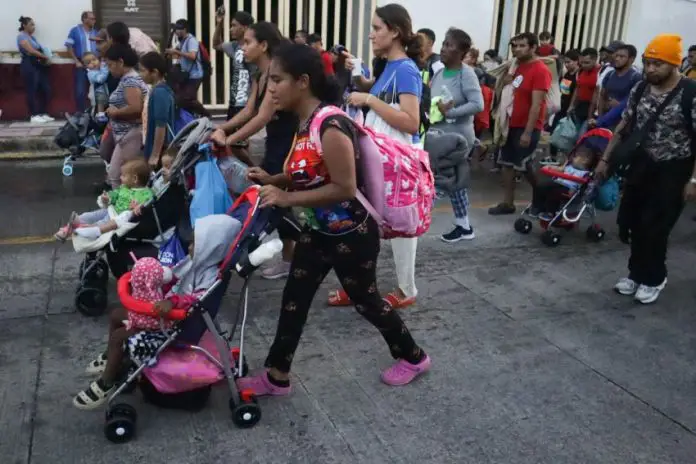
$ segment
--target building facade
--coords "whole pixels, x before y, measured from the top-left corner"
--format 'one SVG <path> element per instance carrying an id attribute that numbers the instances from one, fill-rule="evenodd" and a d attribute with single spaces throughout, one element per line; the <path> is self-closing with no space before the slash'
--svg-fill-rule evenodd
<path id="1" fill-rule="evenodd" d="M 23 0 L 19 2 L 5 2 L 0 20 L 0 54 L 16 52 L 17 18 L 30 15 L 37 23 L 36 38 L 55 52 L 64 49 L 64 42 L 70 28 L 79 22 L 81 13 L 86 10 L 94 10 L 102 26 L 117 19 L 142 29 L 159 42 L 167 40 L 171 22 L 183 17 L 189 20 L 196 35 L 207 45 L 211 43 L 216 10 L 224 3 L 228 14 L 239 9 L 250 11 L 257 19 L 274 21 L 287 36 L 300 28 L 320 33 L 327 48 L 337 43 L 345 44 L 351 52 L 367 61 L 372 57 L 368 37 L 372 13 L 376 7 L 395 0 L 55 0 Z M 415 29 L 426 27 L 434 29 L 439 42 L 448 28 L 454 26 L 464 29 L 472 36 L 475 46 L 481 50 L 501 47 L 506 52 L 507 38 L 512 34 L 525 31 L 539 32 L 547 30 L 553 33 L 557 47 L 563 51 L 570 48 L 597 47 L 616 39 L 622 39 L 642 50 L 654 35 L 664 32 L 679 33 L 684 39 L 685 47 L 696 43 L 696 0 L 396 0 L 410 11 Z M 211 108 L 226 108 L 229 95 L 230 66 L 228 57 L 215 56 L 213 77 L 203 88 L 201 98 Z"/>

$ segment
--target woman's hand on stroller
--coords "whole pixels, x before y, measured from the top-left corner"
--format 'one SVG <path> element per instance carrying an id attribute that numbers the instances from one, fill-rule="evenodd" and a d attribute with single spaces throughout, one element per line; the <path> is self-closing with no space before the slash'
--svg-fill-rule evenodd
<path id="1" fill-rule="evenodd" d="M 173 305 L 171 301 L 167 300 L 164 300 L 157 302 L 154 304 L 154 308 L 157 313 L 161 316 L 165 316 L 166 315 L 173 309 Z"/>
<path id="2" fill-rule="evenodd" d="M 594 173 L 594 177 L 597 182 L 601 183 L 606 180 L 609 167 L 608 165 L 608 161 L 603 158 L 601 158 L 596 167 Z"/>
<path id="3" fill-rule="evenodd" d="M 226 138 L 227 138 L 225 133 L 223 129 L 217 128 L 211 135 L 210 140 L 216 144 L 220 146 L 224 146 L 226 142 Z"/>
<path id="4" fill-rule="evenodd" d="M 259 191 L 261 199 L 261 207 L 277 206 L 283 208 L 290 206 L 288 199 L 289 193 L 272 185 L 264 185 Z"/>
<path id="5" fill-rule="evenodd" d="M 250 167 L 247 172 L 247 178 L 250 180 L 262 185 L 265 185 L 269 183 L 272 177 L 272 176 L 263 169 L 259 167 Z"/>

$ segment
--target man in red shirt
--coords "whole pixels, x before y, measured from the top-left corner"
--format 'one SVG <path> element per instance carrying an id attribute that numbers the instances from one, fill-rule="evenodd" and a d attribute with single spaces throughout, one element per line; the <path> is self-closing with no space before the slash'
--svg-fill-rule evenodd
<path id="1" fill-rule="evenodd" d="M 592 118 L 592 113 L 594 110 L 592 103 L 597 85 L 600 68 L 598 61 L 598 53 L 596 49 L 592 48 L 586 48 L 581 52 L 580 63 L 580 70 L 576 79 L 576 87 L 569 108 L 569 113 L 573 115 L 575 122 L 579 125 Z"/>
<path id="2" fill-rule="evenodd" d="M 548 67 L 535 56 L 539 45 L 538 37 L 532 33 L 522 33 L 511 40 L 513 53 L 518 63 L 514 76 L 510 76 L 514 90 L 514 98 L 507 139 L 500 153 L 499 163 L 502 167 L 504 197 L 501 203 L 489 209 L 490 215 L 503 215 L 515 213 L 514 199 L 515 179 L 515 171 L 525 173 L 526 178 L 533 187 L 537 183 L 531 163 L 534 156 L 546 116 L 546 96 L 551 86 L 552 77 Z"/>
<path id="3" fill-rule="evenodd" d="M 307 39 L 307 44 L 319 52 L 321 56 L 324 67 L 325 73 L 328 77 L 335 74 L 333 66 L 333 59 L 331 55 L 328 51 L 324 50 L 322 38 L 317 34 L 310 34 Z"/>

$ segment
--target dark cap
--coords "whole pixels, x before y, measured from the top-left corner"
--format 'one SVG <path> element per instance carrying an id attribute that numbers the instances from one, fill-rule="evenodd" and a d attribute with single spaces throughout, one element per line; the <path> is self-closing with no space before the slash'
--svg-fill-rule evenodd
<path id="1" fill-rule="evenodd" d="M 180 19 L 175 22 L 174 27 L 175 30 L 188 30 L 188 21 L 185 19 Z"/>
<path id="2" fill-rule="evenodd" d="M 616 40 L 611 42 L 607 45 L 601 48 L 600 52 L 606 51 L 607 52 L 612 53 L 616 52 L 617 49 L 625 44 L 624 42 L 619 40 Z"/>
<path id="3" fill-rule="evenodd" d="M 90 36 L 89 39 L 96 42 L 101 42 L 107 40 L 108 36 L 106 29 L 100 29 L 95 36 Z"/>
<path id="4" fill-rule="evenodd" d="M 346 47 L 340 44 L 337 44 L 332 47 L 331 52 L 332 53 L 337 55 L 341 55 L 343 52 L 347 51 Z"/>

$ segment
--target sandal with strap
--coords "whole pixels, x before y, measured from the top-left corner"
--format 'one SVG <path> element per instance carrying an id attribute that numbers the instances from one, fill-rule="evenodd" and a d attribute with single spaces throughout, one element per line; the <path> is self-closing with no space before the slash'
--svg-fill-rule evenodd
<path id="1" fill-rule="evenodd" d="M 409 297 L 401 296 L 400 291 L 394 291 L 387 294 L 383 299 L 386 303 L 390 305 L 392 309 L 401 309 L 413 305 L 416 301 L 416 297 Z"/>
<path id="2" fill-rule="evenodd" d="M 329 306 L 338 307 L 350 306 L 353 304 L 350 298 L 344 290 L 340 289 L 341 290 L 336 290 L 329 293 L 328 302 Z"/>
<path id="3" fill-rule="evenodd" d="M 86 369 L 86 373 L 91 374 L 100 374 L 106 369 L 107 359 L 106 354 L 102 353 L 95 359 L 90 363 Z"/>
<path id="4" fill-rule="evenodd" d="M 73 405 L 77 408 L 83 410 L 92 410 L 99 407 L 107 402 L 109 394 L 115 389 L 115 385 L 104 389 L 100 386 L 99 381 L 96 381 L 91 383 L 87 389 L 78 393 L 73 400 Z"/>

